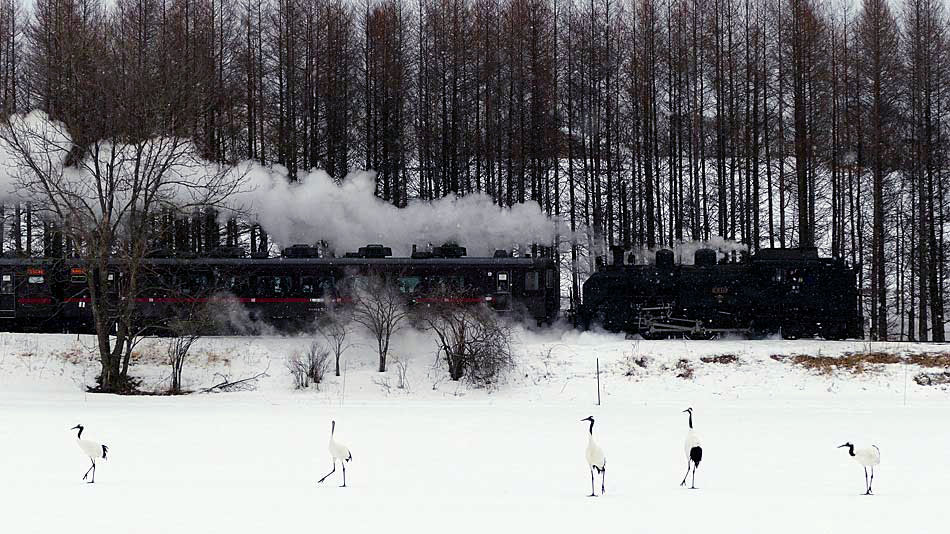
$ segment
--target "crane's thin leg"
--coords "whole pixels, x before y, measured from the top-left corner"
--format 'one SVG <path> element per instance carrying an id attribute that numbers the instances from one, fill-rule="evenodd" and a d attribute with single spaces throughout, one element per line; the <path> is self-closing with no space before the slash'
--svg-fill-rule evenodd
<path id="1" fill-rule="evenodd" d="M 336 464 L 335 463 L 335 458 L 333 464 L 333 469 L 327 474 L 319 480 L 318 479 L 318 484 L 324 482 L 327 477 L 328 477 L 335 472 L 335 468 Z"/>
<path id="2" fill-rule="evenodd" d="M 345 462 L 341 462 L 341 464 L 343 472 L 343 483 L 341 487 L 346 487 L 346 473 Z"/>
<path id="3" fill-rule="evenodd" d="M 691 489 L 696 489 L 695 484 L 695 473 L 697 468 L 694 464 L 692 471 L 692 478 Z"/>
<path id="4" fill-rule="evenodd" d="M 868 492 L 869 494 L 873 494 L 872 486 L 873 486 L 874 469 L 872 465 L 871 469 L 871 473 L 870 480 L 868 486 Z"/>
<path id="5" fill-rule="evenodd" d="M 82 480 L 86 480 L 89 474 L 93 469 L 95 465 L 94 461 L 91 460 L 91 458 L 90 458 L 91 462 L 91 466 L 90 467 L 84 475 L 82 479 Z"/>
<path id="6" fill-rule="evenodd" d="M 591 497 L 596 497 L 595 493 L 594 470 L 593 466 L 590 466 L 591 478 L 592 492 L 590 496 Z"/>
<path id="7" fill-rule="evenodd" d="M 691 466 L 690 461 L 688 458 L 687 463 L 687 471 L 680 485 L 685 487 L 685 484 L 686 480 L 689 475 Z"/>
<path id="8" fill-rule="evenodd" d="M 606 468 L 604 467 L 605 468 L 601 471 L 602 477 L 602 491 L 601 495 L 605 494 L 605 482 Z"/>
<path id="9" fill-rule="evenodd" d="M 88 483 L 94 483 L 95 481 L 96 465 L 94 460 L 92 460 L 92 477 L 90 482 Z"/>

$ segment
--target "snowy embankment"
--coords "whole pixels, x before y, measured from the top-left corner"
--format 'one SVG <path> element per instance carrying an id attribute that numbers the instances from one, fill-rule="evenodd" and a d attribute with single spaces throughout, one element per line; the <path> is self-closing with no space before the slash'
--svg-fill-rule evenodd
<path id="1" fill-rule="evenodd" d="M 398 336 L 393 351 L 405 365 L 407 387 L 401 388 L 396 364 L 384 375 L 376 372 L 375 354 L 365 338 L 345 355 L 345 378 L 328 377 L 318 390 L 294 391 L 284 360 L 309 345 L 310 338 L 212 338 L 200 340 L 184 376 L 186 388 L 197 389 L 267 371 L 253 391 L 178 397 L 93 395 L 82 392 L 99 371 L 91 355 L 92 339 L 73 336 L 0 334 L 0 471 L 5 475 L 0 491 L 4 532 L 286 532 L 308 530 L 344 532 L 633 532 L 944 532 L 950 516 L 945 503 L 950 494 L 944 475 L 950 467 L 950 389 L 916 384 L 914 377 L 923 372 L 942 372 L 944 346 L 923 344 L 795 341 L 631 341 L 605 334 L 554 331 L 520 332 L 515 347 L 518 367 L 492 391 L 474 390 L 447 380 L 428 336 L 411 331 Z M 606 497 L 593 499 L 584 458 L 588 414 L 596 417 L 595 436 L 607 454 Z M 133 370 L 145 389 L 162 389 L 168 380 L 161 340 L 144 342 Z M 678 487 L 687 465 L 682 447 L 689 405 L 705 452 L 693 491 Z M 69 428 L 79 423 L 87 426 L 83 437 L 109 444 L 109 460 L 100 463 L 95 486 L 80 481 L 87 465 Z M 863 497 L 863 471 L 838 444 L 878 445 L 883 453 L 872 497 Z M 325 445 L 335 418 L 338 438 L 354 452 L 345 489 L 338 489 L 340 470 L 320 487 L 315 482 L 332 467 Z M 596 358 L 600 358 L 602 406 L 596 406 Z"/>

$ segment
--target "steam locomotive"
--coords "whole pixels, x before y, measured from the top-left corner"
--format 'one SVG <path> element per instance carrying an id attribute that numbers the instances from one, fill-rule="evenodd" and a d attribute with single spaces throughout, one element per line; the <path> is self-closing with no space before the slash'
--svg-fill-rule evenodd
<path id="1" fill-rule="evenodd" d="M 752 255 L 728 255 L 720 260 L 715 249 L 695 250 L 693 265 L 674 264 L 674 253 L 670 250 L 657 250 L 654 263 L 647 265 L 624 264 L 623 249 L 614 250 L 614 264 L 593 274 L 583 285 L 583 302 L 578 318 L 583 327 L 598 325 L 609 331 L 640 335 L 646 338 L 678 337 L 708 338 L 730 333 L 756 336 L 780 333 L 784 338 L 819 337 L 828 339 L 863 338 L 863 321 L 860 311 L 855 271 L 839 259 L 821 258 L 815 248 L 793 249 L 765 248 Z"/>
<path id="2" fill-rule="evenodd" d="M 294 330 L 311 323 L 332 306 L 352 306 L 352 292 L 362 279 L 373 276 L 385 277 L 397 286 L 408 306 L 425 306 L 448 300 L 462 304 L 483 303 L 498 312 L 542 323 L 554 322 L 559 311 L 559 285 L 556 261 L 537 252 L 516 257 L 501 249 L 491 257 L 468 257 L 465 247 L 449 244 L 428 251 L 414 251 L 411 257 L 393 257 L 391 248 L 373 244 L 339 258 L 322 256 L 316 248 L 301 244 L 286 248 L 280 258 L 247 258 L 239 247 L 222 247 L 206 258 L 157 257 L 144 259 L 137 282 L 136 317 L 142 324 L 160 325 L 201 305 L 222 320 L 239 313 L 241 322 L 260 322 L 284 330 Z M 89 332 L 93 324 L 88 286 L 88 266 L 77 260 L 68 259 L 0 259 L 0 331 Z M 104 277 L 105 290 L 115 293 L 128 275 L 117 262 Z M 228 332 L 228 321 L 218 321 L 219 331 Z"/>

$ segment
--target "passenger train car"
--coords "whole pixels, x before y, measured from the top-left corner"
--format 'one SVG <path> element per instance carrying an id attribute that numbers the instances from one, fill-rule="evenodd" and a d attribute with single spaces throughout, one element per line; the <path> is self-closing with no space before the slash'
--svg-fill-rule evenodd
<path id="1" fill-rule="evenodd" d="M 352 306 L 354 289 L 367 277 L 380 276 L 394 283 L 409 307 L 423 307 L 447 301 L 463 304 L 483 304 L 500 313 L 543 324 L 555 321 L 559 307 L 559 283 L 556 262 L 549 257 L 514 256 L 498 250 L 493 257 L 467 257 L 464 247 L 452 246 L 435 247 L 431 252 L 415 252 L 412 257 L 392 257 L 390 248 L 374 244 L 342 257 L 319 257 L 313 247 L 298 245 L 285 249 L 280 258 L 245 258 L 239 249 L 221 257 L 195 258 L 147 258 L 143 263 L 135 306 L 137 319 L 143 323 L 159 325 L 203 306 L 213 315 L 224 316 L 239 308 L 247 319 L 290 330 L 306 326 L 333 306 Z M 0 259 L 0 329 L 11 331 L 92 331 L 87 265 L 72 259 Z M 106 274 L 106 292 L 123 282 L 127 275 L 118 263 Z"/>

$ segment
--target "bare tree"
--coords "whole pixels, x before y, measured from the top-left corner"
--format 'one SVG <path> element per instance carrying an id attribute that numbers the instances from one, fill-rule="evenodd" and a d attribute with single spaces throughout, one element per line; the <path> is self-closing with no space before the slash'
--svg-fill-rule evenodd
<path id="1" fill-rule="evenodd" d="M 377 341 L 379 360 L 379 372 L 386 372 L 386 360 L 389 350 L 391 336 L 401 328 L 407 316 L 404 297 L 393 281 L 385 277 L 376 276 L 356 279 L 357 287 L 353 287 L 353 296 L 355 303 L 353 311 L 353 320 L 366 328 L 374 337 Z"/>
<path id="2" fill-rule="evenodd" d="M 167 348 L 168 362 L 171 368 L 171 381 L 169 393 L 177 395 L 182 393 L 182 374 L 191 349 L 195 342 L 201 337 L 201 333 L 207 322 L 200 318 L 191 319 L 176 319 L 169 326 L 169 331 L 173 336 L 169 341 Z"/>
<path id="3" fill-rule="evenodd" d="M 343 354 L 351 345 L 347 340 L 349 332 L 348 322 L 351 318 L 343 315 L 337 311 L 332 311 L 327 314 L 326 320 L 319 325 L 318 330 L 335 361 L 335 376 L 340 377 L 340 361 Z"/>
<path id="4" fill-rule="evenodd" d="M 154 219 L 165 210 L 189 210 L 193 207 L 221 205 L 244 181 L 239 171 L 201 161 L 191 141 L 175 136 L 129 138 L 117 132 L 108 138 L 77 146 L 62 123 L 49 120 L 40 111 L 27 115 L 14 115 L 0 126 L 0 146 L 11 164 L 19 194 L 33 203 L 41 217 L 49 221 L 74 243 L 89 269 L 87 280 L 102 369 L 98 389 L 105 392 L 120 391 L 122 377 L 120 365 L 126 340 L 132 328 L 142 261 L 149 251 Z"/>

